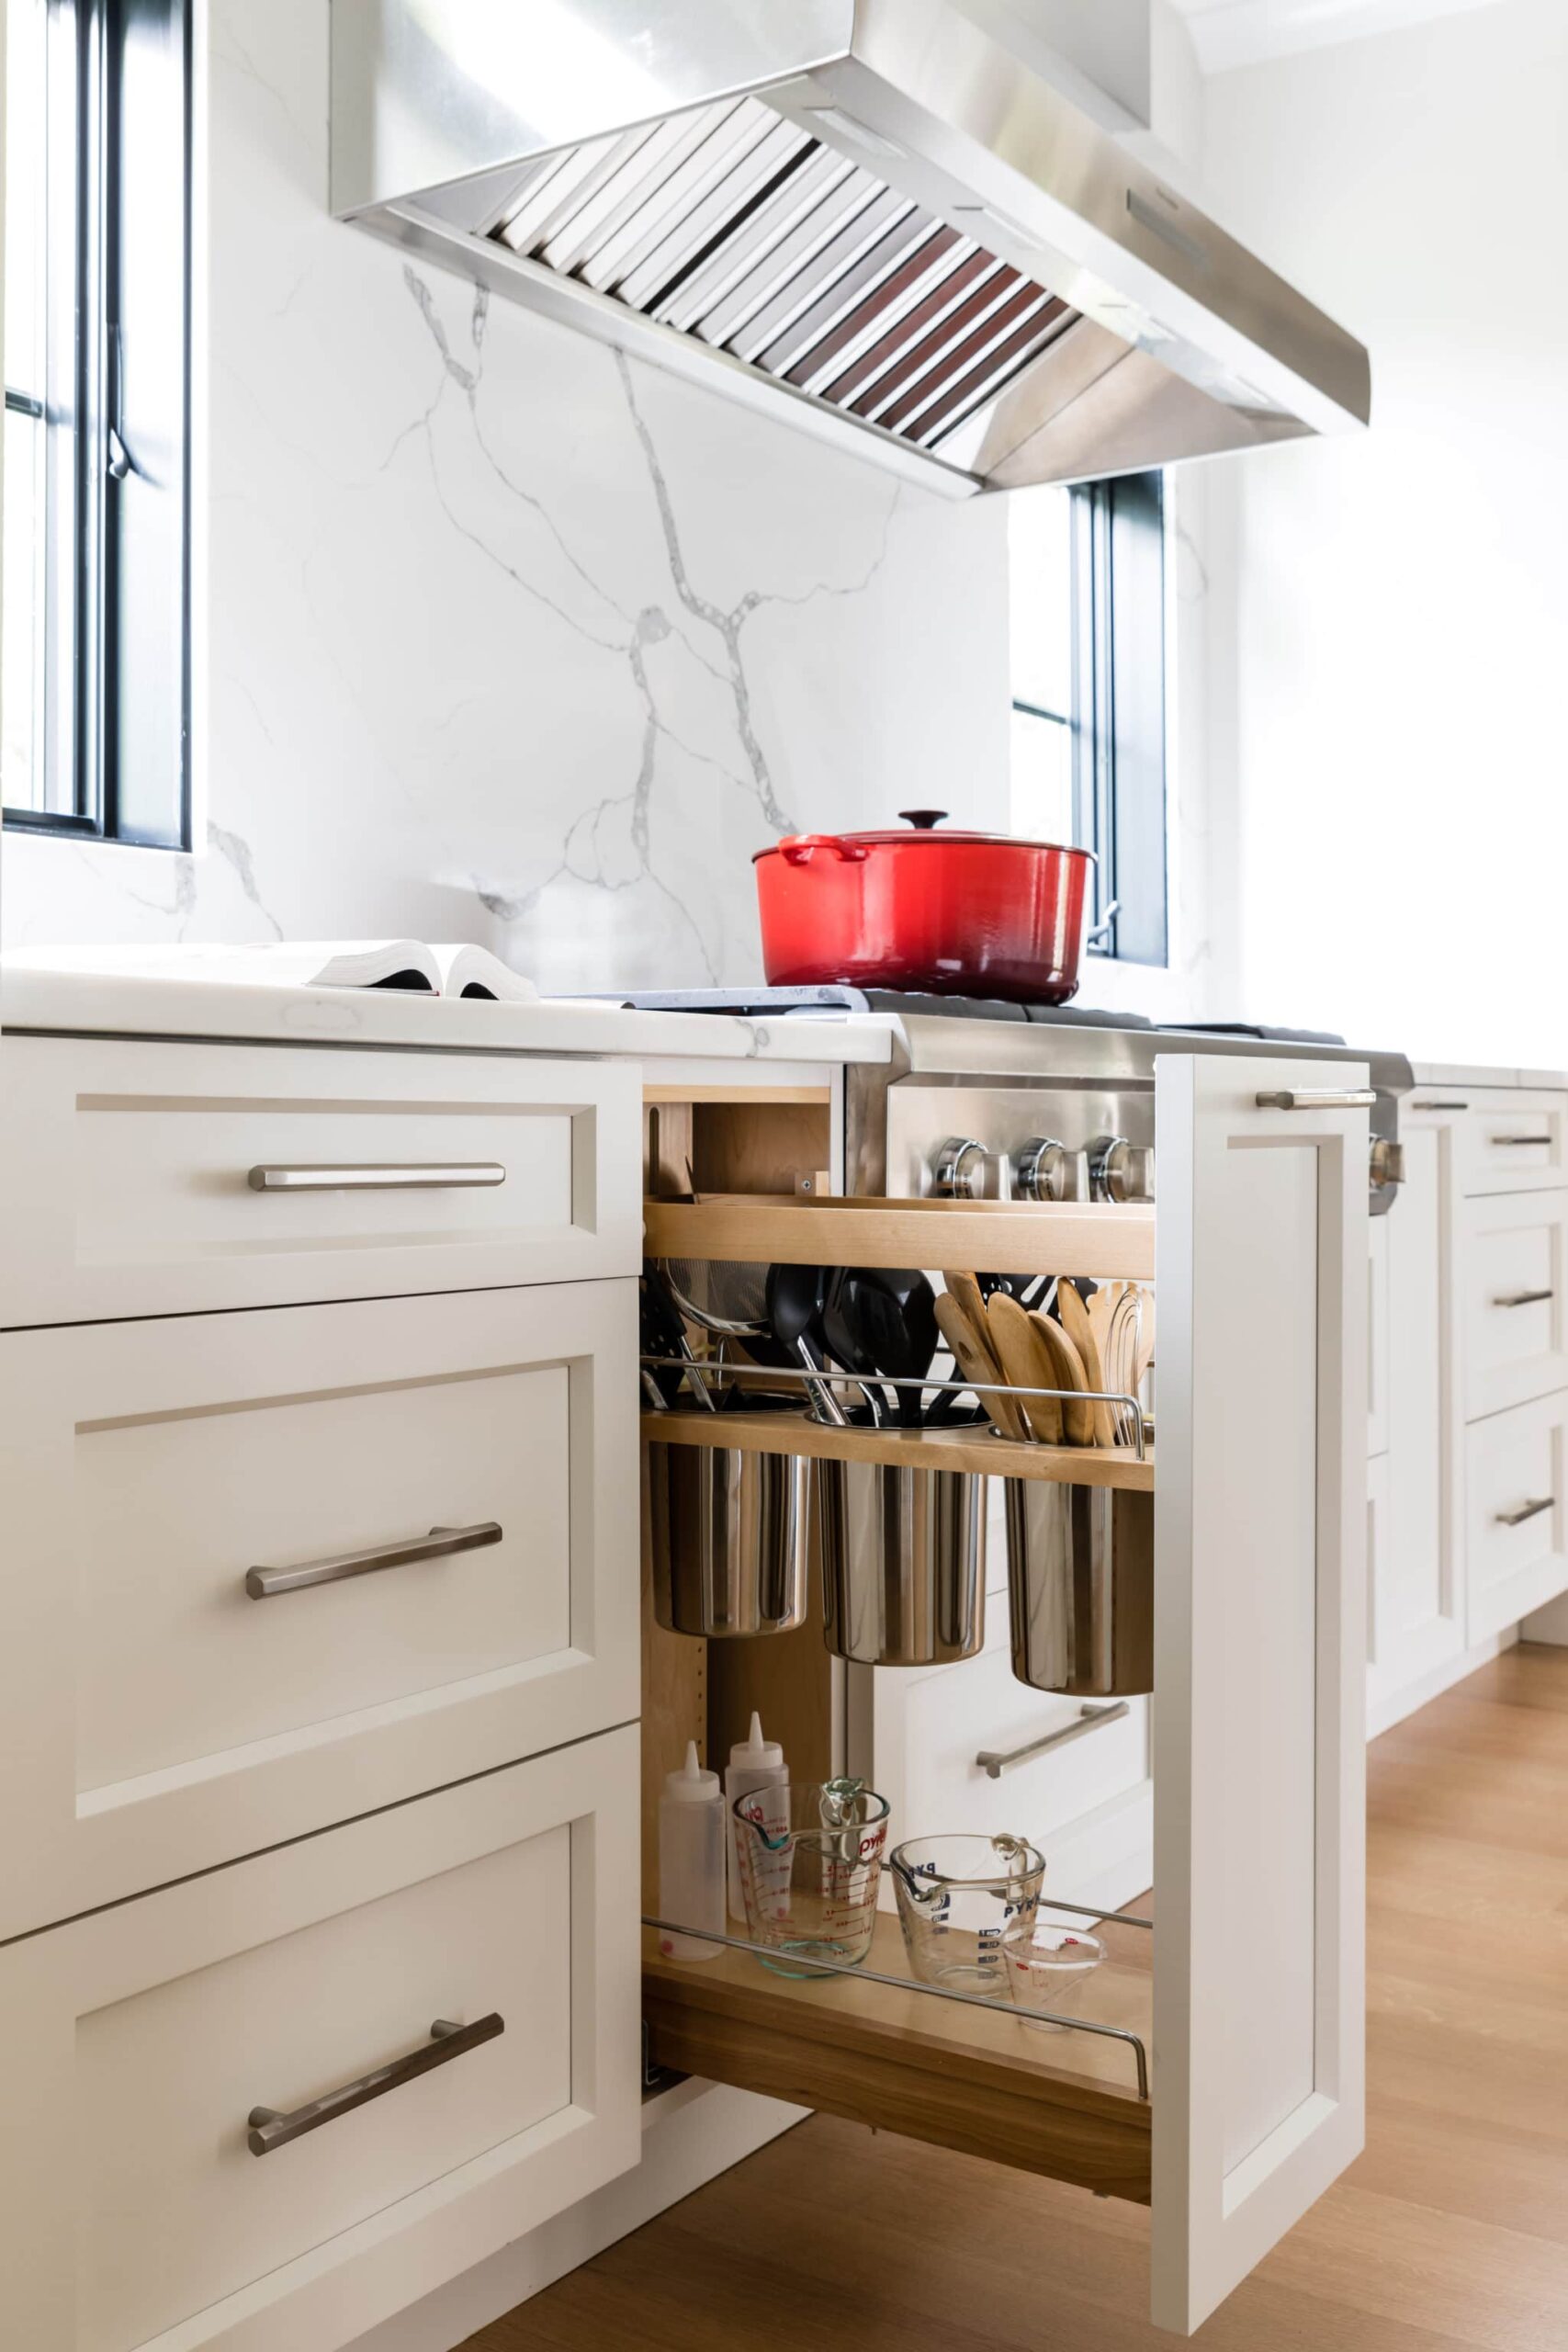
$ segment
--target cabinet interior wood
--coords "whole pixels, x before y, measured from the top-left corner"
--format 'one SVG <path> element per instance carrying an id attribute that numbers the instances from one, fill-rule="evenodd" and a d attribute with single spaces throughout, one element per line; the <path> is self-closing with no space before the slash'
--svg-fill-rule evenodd
<path id="1" fill-rule="evenodd" d="M 773 2095 L 1145 2204 L 1150 2199 L 1151 2108 L 1138 2095 L 1128 2045 L 863 1981 L 786 1980 L 741 1951 L 694 1965 L 663 1959 L 647 1934 L 642 1993 L 652 2059 L 678 2072 Z M 825 1102 L 671 1100 L 667 1088 L 645 1110 L 646 1239 L 650 1255 L 902 1265 L 932 1261 L 1035 1272 L 1043 1269 L 1145 1277 L 1153 1272 L 1153 1213 L 1018 1209 L 1012 1204 L 803 1200 L 795 1187 L 830 1165 L 829 1109 Z M 820 1632 L 820 1565 L 813 1539 L 808 1619 L 796 1633 L 706 1644 L 667 1632 L 655 1623 L 647 1559 L 644 1563 L 643 1882 L 645 1909 L 657 1911 L 657 1812 L 660 1785 L 694 1737 L 705 1762 L 718 1770 L 757 1709 L 800 1782 L 823 1780 L 843 1765 L 834 1747 L 834 1666 Z M 789 1450 L 895 1461 L 916 1450 L 953 1469 L 998 1470 L 1002 1450 L 1031 1475 L 1136 1489 L 1152 1503 L 1154 1464 L 1129 1453 L 1019 1446 L 963 1429 L 921 1434 L 820 1430 L 804 1419 L 789 1424 Z M 1152 1978 L 1147 1931 L 1127 1928 L 1096 1982 L 1089 2014 L 1149 2039 Z M 716 1443 L 710 1416 L 645 1415 L 649 1442 Z M 778 1450 L 779 1417 L 735 1413 L 723 1420 L 724 1443 Z M 907 1973 L 897 1923 L 879 1917 L 870 1965 L 890 1975 Z M 696 1191 L 695 1204 L 656 1196 Z"/>

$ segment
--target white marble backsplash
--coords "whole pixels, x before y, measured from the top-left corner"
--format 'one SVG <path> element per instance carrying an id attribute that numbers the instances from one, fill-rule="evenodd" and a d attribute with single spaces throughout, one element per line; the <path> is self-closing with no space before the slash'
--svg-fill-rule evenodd
<path id="1" fill-rule="evenodd" d="M 207 541 L 198 571 L 197 853 L 189 857 L 9 836 L 3 873 L 5 943 L 398 935 L 480 939 L 554 990 L 743 979 L 759 972 L 750 855 L 780 831 L 886 821 L 903 806 L 940 805 L 973 822 L 1006 824 L 1008 737 L 1005 517 L 1002 501 L 952 503 L 544 321 L 332 221 L 326 212 L 328 0 L 210 0 L 202 375 Z"/>

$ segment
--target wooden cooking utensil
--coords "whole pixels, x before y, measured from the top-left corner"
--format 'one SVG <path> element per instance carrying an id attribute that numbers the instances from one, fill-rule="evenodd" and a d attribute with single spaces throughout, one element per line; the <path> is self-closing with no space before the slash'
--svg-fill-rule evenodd
<path id="1" fill-rule="evenodd" d="M 1059 1284 L 1057 1304 L 1062 1328 L 1080 1358 L 1086 1376 L 1086 1386 L 1092 1391 L 1103 1391 L 1107 1385 L 1101 1351 L 1087 1308 L 1074 1283 L 1067 1282 Z M 1115 1444 L 1115 1415 L 1110 1404 L 1096 1402 L 1092 1408 L 1095 1434 L 1093 1442 L 1108 1448 Z"/>
<path id="2" fill-rule="evenodd" d="M 1089 1320 L 1100 1346 L 1102 1361 L 1107 1358 L 1111 1328 L 1117 1300 L 1130 1285 L 1121 1282 L 1100 1284 L 1088 1305 Z"/>
<path id="3" fill-rule="evenodd" d="M 955 1298 L 976 1329 L 984 1336 L 987 1329 L 985 1299 L 975 1274 L 968 1271 L 943 1272 L 942 1279 L 948 1292 Z"/>
<path id="4" fill-rule="evenodd" d="M 998 1291 L 987 1304 L 989 1339 L 1007 1379 L 1023 1388 L 1059 1388 L 1054 1365 L 1027 1311 L 1009 1293 Z M 1021 1410 L 1035 1438 L 1043 1443 L 1058 1447 L 1065 1442 L 1062 1401 L 1056 1396 L 1037 1397 L 1025 1396 L 1012 1400 Z"/>
<path id="5" fill-rule="evenodd" d="M 1032 1310 L 1031 1319 L 1053 1369 L 1052 1385 L 1066 1392 L 1083 1392 L 1089 1386 L 1085 1369 L 1075 1347 L 1057 1323 L 1039 1310 Z M 1091 1445 L 1096 1442 L 1093 1407 L 1070 1394 L 1062 1404 L 1065 1441 L 1068 1445 Z"/>
<path id="6" fill-rule="evenodd" d="M 983 1320 L 977 1329 L 952 1291 L 938 1295 L 935 1304 L 939 1328 L 953 1357 L 962 1379 L 993 1388 L 1004 1377 L 991 1349 L 987 1324 Z M 979 1401 L 1003 1434 L 1022 1441 L 1028 1437 L 1027 1427 L 1015 1401 L 1004 1396 L 982 1394 Z"/>

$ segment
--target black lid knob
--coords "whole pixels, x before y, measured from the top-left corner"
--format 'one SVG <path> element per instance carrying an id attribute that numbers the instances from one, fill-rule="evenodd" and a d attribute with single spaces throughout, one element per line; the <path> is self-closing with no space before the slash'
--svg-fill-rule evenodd
<path id="1" fill-rule="evenodd" d="M 898 812 L 901 818 L 918 830 L 931 830 L 946 818 L 949 812 L 937 809 L 911 809 Z"/>

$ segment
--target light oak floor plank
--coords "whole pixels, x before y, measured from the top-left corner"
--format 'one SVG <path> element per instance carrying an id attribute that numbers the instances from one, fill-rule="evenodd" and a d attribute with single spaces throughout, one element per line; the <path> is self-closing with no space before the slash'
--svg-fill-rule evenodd
<path id="1" fill-rule="evenodd" d="M 1205 2352 L 1568 2352 L 1568 1650 L 1515 1649 L 1391 1732 L 1372 1748 L 1370 1795 L 1369 2143 L 1365 2155 L 1194 2339 Z M 469 2341 L 467 2352 L 1156 2352 L 1171 2342 L 1146 2324 L 1148 2215 L 1032 2176 L 817 2116 Z"/>

